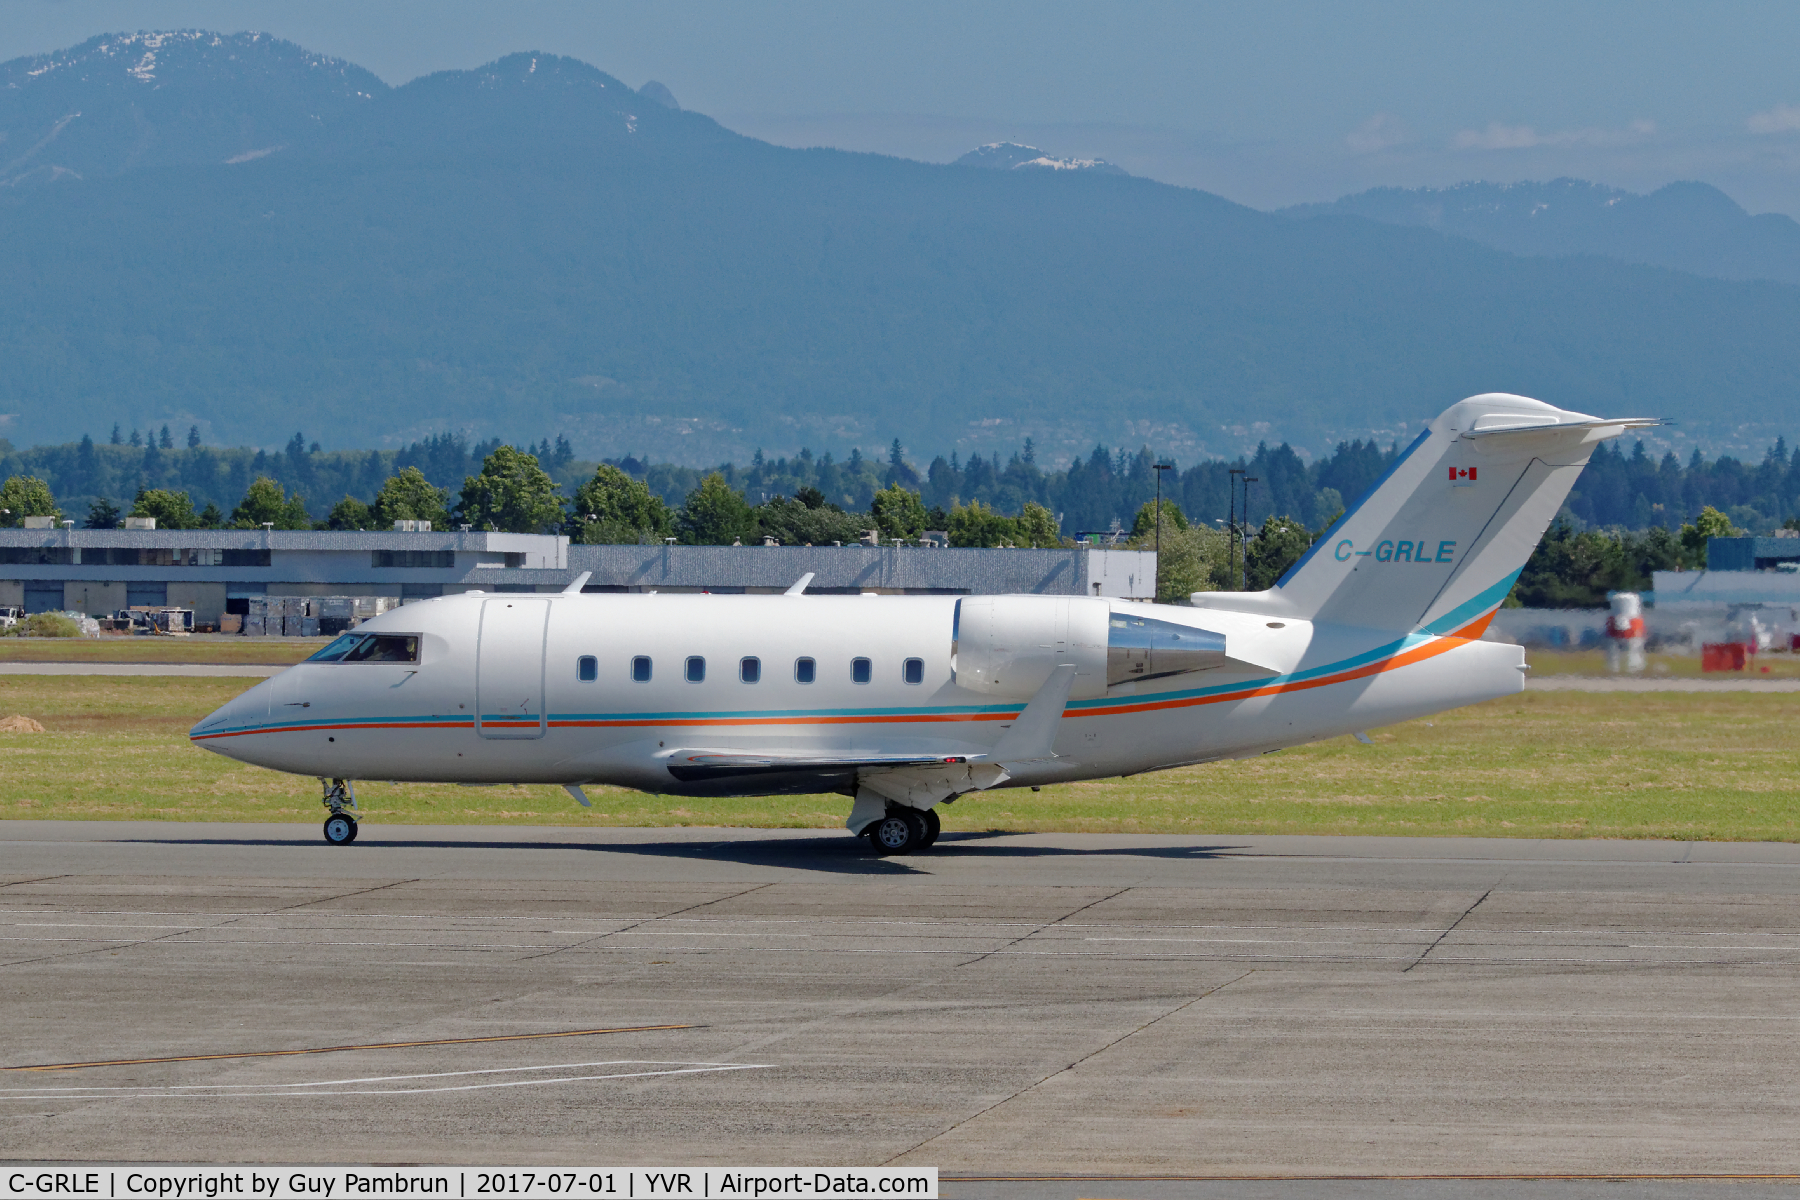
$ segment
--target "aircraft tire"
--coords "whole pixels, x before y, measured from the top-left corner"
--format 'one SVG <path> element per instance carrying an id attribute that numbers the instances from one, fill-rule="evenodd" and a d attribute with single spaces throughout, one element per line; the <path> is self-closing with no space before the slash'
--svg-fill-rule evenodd
<path id="1" fill-rule="evenodd" d="M 908 809 L 895 809 L 869 827 L 867 835 L 876 854 L 883 857 L 913 854 L 923 848 L 926 831 L 926 824 L 916 811 Z"/>
<path id="2" fill-rule="evenodd" d="M 346 845 L 355 841 L 358 831 L 358 823 L 347 814 L 333 814 L 324 821 L 323 832 L 325 841 L 332 845 Z"/>
<path id="3" fill-rule="evenodd" d="M 939 815 L 934 809 L 928 809 L 920 812 L 925 828 L 925 835 L 921 844 L 922 849 L 932 847 L 938 839 L 941 829 L 941 823 Z"/>

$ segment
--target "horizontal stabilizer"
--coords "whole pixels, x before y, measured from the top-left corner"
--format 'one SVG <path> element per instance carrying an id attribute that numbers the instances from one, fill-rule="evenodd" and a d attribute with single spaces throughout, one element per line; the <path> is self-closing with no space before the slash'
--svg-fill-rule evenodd
<path id="1" fill-rule="evenodd" d="M 1460 436 L 1465 439 L 1478 439 L 1511 434 L 1558 432 L 1576 429 L 1587 430 L 1616 430 L 1621 433 L 1629 430 L 1658 427 L 1669 423 L 1663 418 L 1631 418 L 1601 419 L 1565 412 L 1562 416 L 1580 419 L 1557 421 L 1532 421 L 1528 418 L 1514 422 L 1499 422 L 1486 417 L 1477 420 L 1475 427 L 1462 431 Z"/>

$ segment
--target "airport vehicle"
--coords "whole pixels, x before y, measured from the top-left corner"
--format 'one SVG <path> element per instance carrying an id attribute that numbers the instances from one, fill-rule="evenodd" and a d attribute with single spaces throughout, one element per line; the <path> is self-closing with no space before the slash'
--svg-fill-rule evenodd
<path id="1" fill-rule="evenodd" d="M 585 805 L 584 784 L 601 783 L 682 796 L 838 792 L 854 799 L 846 826 L 883 855 L 917 852 L 937 839 L 937 806 L 978 790 L 1051 784 L 1256 755 L 1515 693 L 1524 686 L 1521 648 L 1478 640 L 1598 442 L 1657 421 L 1600 419 L 1517 396 L 1487 393 L 1454 404 L 1425 428 L 1384 475 L 1273 588 L 1256 593 L 1196 592 L 1189 607 L 1070 596 L 807 597 L 804 579 L 782 596 L 580 594 L 581 579 L 561 594 L 462 593 L 384 613 L 207 716 L 189 734 L 198 745 L 239 760 L 322 778 L 326 840 L 344 845 L 358 834 L 354 779 L 561 785 Z"/>
<path id="2" fill-rule="evenodd" d="M 0 629 L 11 628 L 20 623 L 25 615 L 21 606 L 0 606 Z"/>

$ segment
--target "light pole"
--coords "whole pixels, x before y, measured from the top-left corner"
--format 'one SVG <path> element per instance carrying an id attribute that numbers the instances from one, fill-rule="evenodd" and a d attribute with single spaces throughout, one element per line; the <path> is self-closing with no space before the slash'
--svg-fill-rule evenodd
<path id="1" fill-rule="evenodd" d="M 1236 561 L 1237 517 L 1236 506 L 1238 487 L 1238 477 L 1246 473 L 1244 468 L 1229 468 L 1228 473 L 1228 496 L 1229 514 L 1227 527 L 1228 541 L 1228 582 L 1230 574 L 1236 574 Z"/>
<path id="2" fill-rule="evenodd" d="M 1173 463 L 1152 463 L 1155 474 L 1156 485 L 1155 520 L 1156 524 L 1155 535 L 1155 549 L 1158 560 L 1156 571 L 1157 581 L 1157 591 L 1160 595 L 1160 581 L 1162 562 L 1160 550 L 1161 520 L 1161 504 L 1160 497 L 1162 473 L 1173 468 Z"/>
<path id="3" fill-rule="evenodd" d="M 1228 573 L 1234 573 L 1238 561 L 1243 562 L 1242 575 L 1243 585 L 1247 588 L 1247 538 L 1243 537 L 1238 523 L 1237 512 L 1238 483 L 1242 481 L 1244 500 L 1244 520 L 1248 523 L 1248 484 L 1259 481 L 1258 477 L 1248 477 L 1246 468 L 1230 468 L 1228 485 L 1230 510 L 1230 520 L 1228 526 Z M 1240 546 L 1244 554 L 1239 555 Z"/>
<path id="4" fill-rule="evenodd" d="M 1241 583 L 1240 590 L 1247 590 L 1247 544 L 1249 519 L 1248 502 L 1248 488 L 1250 484 L 1259 481 L 1258 477 L 1251 477 L 1246 474 L 1243 478 L 1243 527 L 1240 533 L 1239 543 L 1240 547 Z"/>

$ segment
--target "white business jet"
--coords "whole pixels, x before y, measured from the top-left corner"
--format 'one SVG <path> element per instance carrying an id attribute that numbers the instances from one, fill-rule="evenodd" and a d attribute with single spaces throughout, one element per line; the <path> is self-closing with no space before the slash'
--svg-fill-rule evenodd
<path id="1" fill-rule="evenodd" d="M 1271 590 L 1194 593 L 1189 607 L 1067 596 L 867 597 L 805 596 L 805 579 L 783 596 L 580 594 L 581 579 L 561 594 L 460 594 L 409 605 L 375 618 L 207 716 L 189 734 L 197 744 L 240 761 L 322 778 L 327 842 L 352 843 L 358 830 L 353 780 L 560 784 L 585 805 L 584 784 L 606 784 L 671 795 L 724 796 L 835 792 L 854 799 L 846 825 L 882 855 L 912 854 L 933 844 L 939 828 L 935 807 L 975 791 L 1123 775 L 1260 754 L 1520 692 L 1525 664 L 1520 647 L 1478 640 L 1597 443 L 1656 421 L 1596 419 L 1519 396 L 1486 393 L 1451 406 L 1409 445 L 1385 474 Z"/>

